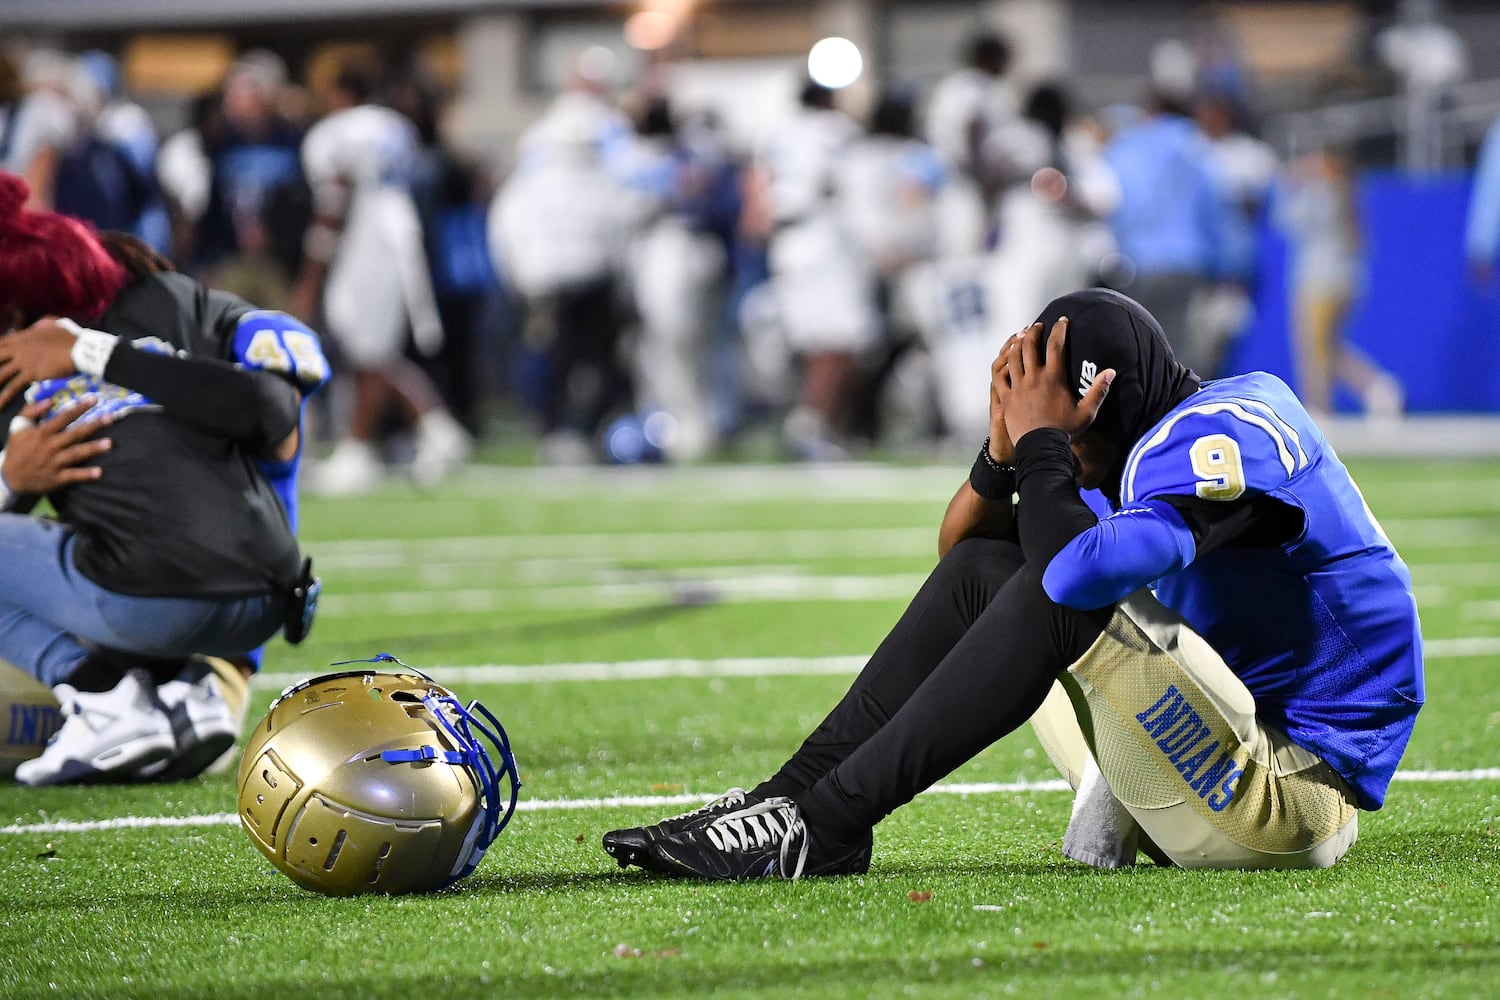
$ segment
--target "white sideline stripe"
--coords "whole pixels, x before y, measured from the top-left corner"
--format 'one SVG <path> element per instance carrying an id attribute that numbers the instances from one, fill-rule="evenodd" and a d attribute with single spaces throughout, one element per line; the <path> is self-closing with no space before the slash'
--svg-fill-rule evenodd
<path id="1" fill-rule="evenodd" d="M 746 576 L 736 579 L 691 578 L 687 573 L 679 580 L 648 580 L 597 584 L 420 590 L 324 596 L 319 610 L 343 617 L 425 616 L 435 613 L 488 613 L 500 611 L 595 608 L 624 608 L 663 603 L 680 606 L 800 601 L 865 602 L 909 599 L 926 577 L 921 574 L 849 575 L 805 576 L 773 573 Z"/>
<path id="2" fill-rule="evenodd" d="M 495 684 L 653 679 L 841 675 L 852 674 L 862 667 L 868 657 L 859 655 L 816 657 L 774 657 L 707 659 L 657 659 L 633 661 L 583 662 L 537 665 L 485 665 L 421 668 L 439 681 L 456 683 Z M 279 688 L 300 682 L 313 674 L 293 672 L 259 674 L 252 678 L 252 686 Z"/>
<path id="3" fill-rule="evenodd" d="M 1500 654 L 1500 636 L 1493 637 L 1473 637 L 1427 640 L 1424 644 L 1424 653 L 1426 658 L 1455 658 L 1473 656 L 1483 656 Z"/>
<path id="4" fill-rule="evenodd" d="M 1398 771 L 1393 776 L 1393 781 L 1412 782 L 1449 782 L 1495 780 L 1500 780 L 1500 767 L 1468 770 L 1442 770 Z"/>
<path id="5" fill-rule="evenodd" d="M 861 603 L 908 601 L 927 577 L 913 573 L 821 575 L 790 573 L 746 573 L 734 579 L 687 570 L 676 578 L 573 584 L 552 584 L 390 591 L 324 596 L 319 611 L 342 619 L 450 614 L 488 614 L 500 612 L 634 608 L 661 605 L 684 607 L 798 602 Z M 1489 620 L 1500 618 L 1500 601 L 1484 600 L 1460 604 L 1462 617 Z M 1445 603 L 1452 599 L 1452 588 L 1446 585 L 1418 584 L 1414 592 L 1421 603 Z"/>
<path id="6" fill-rule="evenodd" d="M 30 824 L 14 824 L 0 828 L 0 835 L 15 835 L 90 832 L 104 830 L 225 826 L 239 824 L 238 815 L 231 812 L 186 816 L 131 816 L 89 821 L 58 821 Z M 576 811 L 621 808 L 666 808 L 706 802 L 712 795 L 694 793 L 683 793 L 673 795 L 604 797 L 545 800 L 523 800 L 517 804 L 517 812 Z M 920 794 L 964 796 L 1019 794 L 1069 791 L 1069 783 L 1060 779 L 998 783 L 958 783 L 937 785 Z M 1468 770 L 1399 771 L 1393 776 L 1396 781 L 1434 783 L 1500 780 L 1500 767 Z"/>
<path id="7" fill-rule="evenodd" d="M 759 657 L 711 659 L 662 659 L 558 663 L 537 665 L 499 664 L 430 667 L 416 662 L 412 664 L 440 681 L 455 684 L 505 684 L 653 679 L 839 675 L 854 673 L 864 665 L 867 654 L 814 657 Z M 1423 647 L 1428 659 L 1500 655 L 1500 636 L 1428 640 Z M 281 689 L 325 670 L 303 672 L 271 672 L 254 675 L 251 686 Z"/>

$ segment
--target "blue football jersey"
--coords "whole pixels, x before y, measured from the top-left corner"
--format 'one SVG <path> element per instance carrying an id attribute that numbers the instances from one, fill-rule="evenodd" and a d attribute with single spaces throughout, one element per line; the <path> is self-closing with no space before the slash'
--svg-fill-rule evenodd
<path id="1" fill-rule="evenodd" d="M 1211 382 L 1167 414 L 1136 445 L 1127 458 L 1121 482 L 1121 513 L 1151 509 L 1151 500 L 1180 495 L 1224 502 L 1265 494 L 1302 512 L 1305 527 L 1297 537 L 1277 547 L 1223 546 L 1188 558 L 1185 565 L 1153 582 L 1157 599 L 1177 612 L 1218 651 L 1255 696 L 1258 716 L 1325 760 L 1352 784 L 1364 809 L 1379 808 L 1424 698 L 1422 641 L 1410 576 L 1346 469 L 1289 387 L 1272 375 L 1253 373 Z"/>
<path id="2" fill-rule="evenodd" d="M 243 367 L 274 372 L 289 376 L 298 384 L 304 401 L 329 380 L 332 371 L 316 334 L 289 314 L 268 310 L 252 310 L 238 317 L 232 344 L 232 359 Z M 297 452 L 288 460 L 263 459 L 258 464 L 285 508 L 292 531 L 297 532 L 299 519 L 298 492 L 302 446 L 300 440 Z"/>
<path id="3" fill-rule="evenodd" d="M 231 347 L 232 360 L 246 368 L 276 372 L 291 377 L 300 387 L 304 409 L 307 399 L 331 378 L 331 368 L 322 350 L 319 336 L 294 317 L 278 311 L 253 310 L 238 316 Z M 288 459 L 262 458 L 257 463 L 285 510 L 290 528 L 295 535 L 299 526 L 299 483 L 303 441 L 300 436 L 297 451 Z M 263 645 L 245 654 L 257 671 L 262 665 L 264 649 Z"/>

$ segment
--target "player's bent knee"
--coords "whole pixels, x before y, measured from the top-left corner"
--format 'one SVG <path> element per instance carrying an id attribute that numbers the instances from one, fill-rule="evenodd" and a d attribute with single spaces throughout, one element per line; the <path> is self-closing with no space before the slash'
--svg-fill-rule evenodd
<path id="1" fill-rule="evenodd" d="M 965 568 L 977 568 L 995 566 L 1004 566 L 1007 572 L 1013 572 L 1025 563 L 1024 557 L 1018 544 L 1006 540 L 976 537 L 959 540 L 942 559 L 939 564 Z"/>

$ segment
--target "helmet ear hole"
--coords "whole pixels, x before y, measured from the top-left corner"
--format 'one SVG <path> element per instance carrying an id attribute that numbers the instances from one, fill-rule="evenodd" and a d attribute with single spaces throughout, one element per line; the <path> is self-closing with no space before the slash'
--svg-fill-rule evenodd
<path id="1" fill-rule="evenodd" d="M 287 690 L 273 705 L 248 742 L 236 777 L 240 821 L 259 851 L 299 886 L 329 895 L 422 892 L 442 888 L 472 871 L 514 808 L 519 785 L 507 738 L 492 735 L 499 724 L 486 712 L 492 727 L 469 715 L 453 694 L 422 675 L 356 670 L 315 678 Z M 509 779 L 508 803 L 498 787 L 500 779 Z M 477 740 L 476 732 L 489 737 L 488 747 Z"/>
<path id="2" fill-rule="evenodd" d="M 327 859 L 324 863 L 324 871 L 331 871 L 334 867 L 345 842 L 347 838 L 347 831 L 341 829 L 336 836 L 333 845 L 330 847 Z"/>

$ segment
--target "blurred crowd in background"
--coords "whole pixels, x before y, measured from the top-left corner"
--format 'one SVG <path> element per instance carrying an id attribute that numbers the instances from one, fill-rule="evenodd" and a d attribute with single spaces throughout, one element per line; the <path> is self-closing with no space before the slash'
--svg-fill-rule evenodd
<path id="1" fill-rule="evenodd" d="M 1168 38 L 1154 48 L 1141 91 L 1100 107 L 1081 107 L 1065 80 L 1016 80 L 1014 39 L 981 29 L 954 54 L 950 71 L 927 87 L 884 83 L 861 108 L 848 108 L 836 60 L 803 80 L 781 119 L 747 144 L 709 107 L 680 108 L 663 76 L 649 70 L 624 85 L 606 48 L 574 53 L 569 81 L 499 163 L 452 150 L 440 129 L 448 94 L 418 62 L 351 63 L 313 90 L 267 49 L 242 51 L 216 89 L 196 97 L 186 126 L 166 135 L 123 87 L 116 59 L 104 51 L 11 50 L 0 63 L 0 166 L 28 178 L 36 202 L 142 239 L 203 282 L 296 314 L 324 333 L 339 379 L 315 416 L 313 489 L 350 493 L 372 486 L 395 463 L 432 482 L 487 440 L 524 441 L 546 463 L 693 461 L 769 445 L 786 458 L 821 462 L 888 446 L 970 450 L 987 428 L 989 365 L 1003 337 L 1025 326 L 1054 295 L 1097 282 L 1124 290 L 1158 316 L 1182 359 L 1206 378 L 1224 374 L 1236 340 L 1248 328 L 1267 226 L 1285 238 L 1297 389 L 1312 411 L 1328 411 L 1340 382 L 1378 419 L 1402 414 L 1403 386 L 1343 337 L 1342 322 L 1363 288 L 1361 236 L 1352 194 L 1359 150 L 1332 140 L 1279 149 L 1258 135 L 1252 74 L 1222 50 Z M 1434 101 L 1470 72 L 1464 42 L 1432 4 L 1410 3 L 1373 50 L 1407 99 Z M 1470 228 L 1475 269 L 1492 261 L 1500 225 L 1500 193 Z"/>

